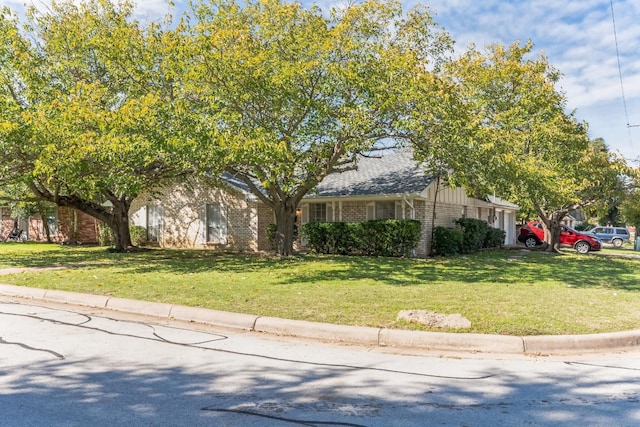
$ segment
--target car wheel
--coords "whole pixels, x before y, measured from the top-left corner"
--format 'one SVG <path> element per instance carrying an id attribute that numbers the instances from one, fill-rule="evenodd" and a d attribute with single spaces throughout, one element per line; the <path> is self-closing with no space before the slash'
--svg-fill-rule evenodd
<path id="1" fill-rule="evenodd" d="M 590 250 L 590 244 L 584 241 L 580 241 L 576 243 L 574 247 L 577 252 L 581 254 L 587 254 Z"/>
<path id="2" fill-rule="evenodd" d="M 529 248 L 533 248 L 537 246 L 538 245 L 538 241 L 535 237 L 531 236 L 530 236 L 526 238 L 524 242 L 525 246 Z"/>
<path id="3" fill-rule="evenodd" d="M 613 238 L 612 243 L 615 248 L 619 248 L 622 247 L 623 243 L 624 242 L 620 239 L 614 239 Z"/>

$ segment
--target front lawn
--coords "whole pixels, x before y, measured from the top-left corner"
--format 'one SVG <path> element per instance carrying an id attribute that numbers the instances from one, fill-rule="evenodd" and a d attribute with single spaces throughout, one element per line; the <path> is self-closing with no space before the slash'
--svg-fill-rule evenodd
<path id="1" fill-rule="evenodd" d="M 0 282 L 26 286 L 82 292 L 255 314 L 313 321 L 393 328 L 419 328 L 396 321 L 397 312 L 404 309 L 425 309 L 445 314 L 460 313 L 473 323 L 469 332 L 519 335 L 596 333 L 640 328 L 640 260 L 598 255 L 583 256 L 568 252 L 558 255 L 534 251 L 494 251 L 453 258 L 419 259 L 399 259 L 304 255 L 288 258 L 241 254 L 223 254 L 209 251 L 156 249 L 129 254 L 109 253 L 104 248 L 12 243 L 0 245 L 0 267 L 28 267 L 65 266 L 61 269 L 2 275 Z"/>

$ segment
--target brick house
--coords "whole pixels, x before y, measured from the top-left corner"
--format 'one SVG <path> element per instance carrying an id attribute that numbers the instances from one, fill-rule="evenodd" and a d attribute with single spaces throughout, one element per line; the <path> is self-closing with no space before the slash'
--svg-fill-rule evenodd
<path id="1" fill-rule="evenodd" d="M 330 175 L 321 182 L 316 189 L 305 197 L 298 210 L 300 222 L 329 221 L 357 222 L 369 219 L 416 219 L 422 223 L 422 238 L 415 251 L 419 257 L 430 254 L 431 232 L 434 226 L 454 226 L 455 220 L 462 217 L 481 219 L 506 232 L 505 244 L 516 244 L 516 214 L 518 206 L 494 197 L 480 199 L 469 197 L 462 188 L 440 187 L 436 193 L 436 182 L 413 160 L 410 152 L 402 151 L 380 157 L 361 158 L 357 170 Z M 250 192 L 245 184 L 226 173 L 222 178 L 223 185 L 194 181 L 170 185 L 153 194 L 136 199 L 131 208 L 131 223 L 146 227 L 149 239 L 162 247 L 221 248 L 249 251 L 263 251 L 271 249 L 266 236 L 266 227 L 275 221 L 272 211 Z M 304 241 L 297 242 L 304 247 Z"/>
<path id="2" fill-rule="evenodd" d="M 93 244 L 98 242 L 98 220 L 86 214 L 71 208 L 59 207 L 49 209 L 45 214 L 49 226 L 51 241 L 59 243 L 67 243 L 69 242 L 87 244 Z M 0 226 L 0 235 L 3 241 L 14 227 L 16 220 L 19 229 L 23 230 L 23 239 L 31 241 L 47 241 L 42 216 L 38 215 L 27 218 L 17 218 L 12 217 L 10 208 L 2 207 L 0 210 L 1 219 Z"/>

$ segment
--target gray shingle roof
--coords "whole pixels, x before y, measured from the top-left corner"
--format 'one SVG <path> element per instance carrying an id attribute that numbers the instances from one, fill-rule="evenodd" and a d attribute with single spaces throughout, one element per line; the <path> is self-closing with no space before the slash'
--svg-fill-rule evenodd
<path id="1" fill-rule="evenodd" d="M 315 190 L 309 193 L 307 197 L 367 196 L 380 195 L 414 194 L 422 192 L 432 181 L 431 177 L 425 174 L 424 169 L 413 160 L 411 151 L 401 151 L 379 157 L 367 157 L 359 159 L 357 169 L 329 175 L 319 184 Z"/>

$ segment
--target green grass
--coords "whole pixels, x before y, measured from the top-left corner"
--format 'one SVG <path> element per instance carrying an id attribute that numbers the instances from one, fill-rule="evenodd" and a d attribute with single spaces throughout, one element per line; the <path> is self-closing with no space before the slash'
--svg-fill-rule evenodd
<path id="1" fill-rule="evenodd" d="M 0 282 L 26 286 L 90 293 L 286 318 L 354 325 L 414 329 L 421 327 L 396 321 L 397 312 L 404 309 L 425 309 L 445 314 L 460 313 L 473 323 L 470 332 L 518 335 L 597 333 L 640 328 L 640 259 L 592 255 L 582 256 L 569 252 L 558 255 L 539 252 L 495 251 L 453 258 L 421 259 L 401 259 L 325 256 L 301 256 L 282 258 L 242 254 L 224 254 L 208 251 L 170 250 L 158 249 L 128 254 L 110 253 L 103 248 L 16 243 L 0 245 L 0 267 L 29 267 L 66 266 L 58 270 L 46 270 L 0 276 Z M 618 253 L 605 249 L 603 253 Z"/>

